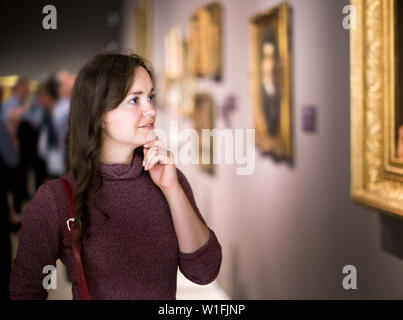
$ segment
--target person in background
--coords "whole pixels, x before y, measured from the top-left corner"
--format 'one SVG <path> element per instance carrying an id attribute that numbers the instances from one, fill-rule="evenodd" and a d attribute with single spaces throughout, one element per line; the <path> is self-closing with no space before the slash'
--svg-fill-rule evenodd
<path id="1" fill-rule="evenodd" d="M 12 89 L 12 93 L 9 99 L 2 105 L 0 116 L 3 127 L 10 129 L 10 121 L 12 122 L 18 119 L 17 125 L 11 129 L 15 131 L 14 139 L 20 151 L 20 161 L 17 168 L 9 172 L 9 178 L 7 181 L 10 185 L 8 189 L 10 190 L 9 199 L 10 218 L 12 222 L 12 231 L 18 231 L 20 224 L 20 215 L 22 202 L 28 198 L 27 185 L 25 177 L 27 174 L 22 160 L 27 158 L 26 148 L 31 143 L 25 139 L 31 137 L 27 129 L 29 127 L 28 123 L 24 120 L 24 115 L 28 109 L 27 100 L 29 92 L 28 80 L 24 77 L 19 77 L 16 83 Z M 11 154 L 12 150 L 7 150 L 7 154 Z M 9 143 L 6 148 L 10 148 Z"/>
<path id="2" fill-rule="evenodd" d="M 19 77 L 19 78 L 16 83 L 12 89 L 12 93 L 10 97 L 4 104 L 1 109 L 1 121 L 2 119 L 4 125 L 7 125 L 8 118 L 8 114 L 10 110 L 24 105 L 25 104 L 29 94 L 29 87 L 27 79 L 24 77 Z"/>
<path id="3" fill-rule="evenodd" d="M 10 190 L 10 186 L 7 181 L 10 181 L 10 174 L 11 170 L 16 168 L 19 162 L 19 145 L 17 135 L 17 128 L 22 118 L 24 110 L 20 107 L 9 109 L 6 122 L 0 121 L 0 207 L 0 251 L 1 255 L 0 260 L 0 299 L 2 300 L 9 299 L 9 284 L 11 269 L 11 247 L 10 238 L 9 209 L 7 194 Z M 1 102 L 2 100 L 2 88 L 0 88 L 0 113 L 2 110 Z"/>
<path id="4" fill-rule="evenodd" d="M 70 99 L 75 79 L 75 75 L 65 70 L 61 70 L 56 74 L 56 78 L 59 84 L 59 88 L 58 93 L 59 93 L 60 99 L 59 103 L 62 102 L 70 104 Z"/>
<path id="5" fill-rule="evenodd" d="M 65 172 L 65 165 L 64 161 L 65 155 L 65 139 L 68 129 L 68 120 L 70 104 L 70 97 L 72 86 L 70 76 L 67 72 L 63 71 L 49 78 L 38 90 L 38 103 L 42 106 L 45 111 L 44 121 L 40 132 L 38 144 L 38 150 L 39 154 L 46 164 L 47 176 L 51 179 L 59 177 Z"/>

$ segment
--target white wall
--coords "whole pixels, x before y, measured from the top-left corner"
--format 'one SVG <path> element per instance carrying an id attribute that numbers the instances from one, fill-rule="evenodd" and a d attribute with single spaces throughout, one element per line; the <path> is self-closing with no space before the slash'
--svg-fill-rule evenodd
<path id="1" fill-rule="evenodd" d="M 216 176 L 208 176 L 196 166 L 181 166 L 192 185 L 198 206 L 210 225 L 216 232 L 223 248 L 223 263 L 218 280 L 231 298 L 240 299 L 311 299 L 402 298 L 403 262 L 395 250 L 402 247 L 402 222 L 353 204 L 350 198 L 349 34 L 342 26 L 342 10 L 348 0 L 290 0 L 293 11 L 293 61 L 294 167 L 277 163 L 256 153 L 256 171 L 251 176 L 236 176 L 235 165 L 216 165 Z M 224 76 L 222 82 L 202 81 L 198 89 L 211 91 L 216 104 L 216 128 L 225 127 L 219 112 L 224 100 L 229 95 L 236 95 L 238 110 L 232 117 L 234 128 L 252 128 L 251 99 L 248 90 L 248 21 L 250 17 L 281 2 L 272 0 L 223 0 L 223 44 Z M 164 35 L 170 27 L 179 24 L 187 35 L 191 13 L 198 7 L 209 2 L 200 0 L 153 0 L 153 64 L 158 75 L 162 75 L 164 64 Z M 302 107 L 314 104 L 317 108 L 317 133 L 313 135 L 302 131 Z M 348 264 L 356 265 L 358 273 L 358 290 L 345 291 L 341 284 L 343 278 L 342 267 Z M 130 28 L 123 29 L 123 47 L 130 47 Z M 135 1 L 125 0 L 128 20 Z M 395 230 L 393 240 L 391 228 Z M 388 248 L 382 249 L 388 241 Z"/>

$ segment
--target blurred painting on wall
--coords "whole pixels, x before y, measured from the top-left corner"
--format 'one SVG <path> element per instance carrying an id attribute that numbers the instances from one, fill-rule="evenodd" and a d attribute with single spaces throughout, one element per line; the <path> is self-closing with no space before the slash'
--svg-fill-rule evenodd
<path id="1" fill-rule="evenodd" d="M 193 75 L 197 77 L 209 77 L 219 81 L 222 76 L 222 47 L 221 30 L 222 8 L 220 3 L 212 3 L 198 9 L 191 17 L 190 26 L 189 44 L 190 66 L 190 70 Z"/>
<path id="2" fill-rule="evenodd" d="M 183 76 L 183 70 L 184 66 L 183 61 L 182 33 L 180 27 L 172 27 L 165 36 L 165 81 L 164 88 L 165 104 L 168 111 L 170 120 L 179 119 L 180 115 L 180 109 L 183 102 L 182 86 Z"/>
<path id="3" fill-rule="evenodd" d="M 134 51 L 141 56 L 149 60 L 151 51 L 150 44 L 150 30 L 151 4 L 151 0 L 139 0 L 134 10 L 134 46 Z"/>
<path id="4" fill-rule="evenodd" d="M 179 27 L 172 27 L 165 36 L 165 78 L 164 89 L 165 105 L 170 115 L 170 119 L 179 119 L 183 116 L 191 117 L 193 113 L 194 80 L 189 71 L 188 56 L 188 39 L 183 38 L 181 30 Z"/>
<path id="5" fill-rule="evenodd" d="M 398 0 L 375 1 L 371 0 L 351 0 L 356 12 L 356 27 L 350 29 L 350 37 L 351 129 L 351 196 L 353 200 L 377 211 L 395 215 L 403 218 L 403 135 L 402 128 L 403 120 L 402 89 L 403 25 L 402 20 L 403 14 L 402 1 Z"/>
<path id="6" fill-rule="evenodd" d="M 290 50 L 289 9 L 288 4 L 284 3 L 276 7 L 250 18 L 250 47 L 251 52 L 250 67 L 250 79 L 256 136 L 256 144 L 261 153 L 271 155 L 275 161 L 291 161 L 292 154 L 291 127 L 291 100 L 290 75 L 291 71 L 290 58 Z"/>
<path id="7" fill-rule="evenodd" d="M 210 174 L 214 174 L 213 155 L 213 139 L 210 135 L 205 132 L 205 137 L 203 137 L 202 129 L 208 129 L 213 130 L 214 126 L 213 119 L 213 100 L 210 94 L 206 93 L 196 93 L 195 98 L 194 129 L 198 132 L 199 138 L 199 161 L 201 168 Z"/>

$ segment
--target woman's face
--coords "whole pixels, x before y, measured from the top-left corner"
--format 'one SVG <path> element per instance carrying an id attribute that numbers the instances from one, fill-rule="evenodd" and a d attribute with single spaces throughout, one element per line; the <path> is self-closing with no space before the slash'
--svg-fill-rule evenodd
<path id="1" fill-rule="evenodd" d="M 136 69 L 134 80 L 128 94 L 119 105 L 114 109 L 109 111 L 105 114 L 103 126 L 104 132 L 104 140 L 123 145 L 128 145 L 135 148 L 153 139 L 151 133 L 154 128 L 154 124 L 156 117 L 156 109 L 154 105 L 154 100 L 155 96 L 153 83 L 147 71 L 141 66 Z M 143 126 L 151 123 L 151 127 L 145 127 Z"/>

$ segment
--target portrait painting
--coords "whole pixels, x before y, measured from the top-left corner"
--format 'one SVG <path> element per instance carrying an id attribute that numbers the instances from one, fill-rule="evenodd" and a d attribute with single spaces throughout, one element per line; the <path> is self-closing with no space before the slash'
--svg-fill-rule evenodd
<path id="1" fill-rule="evenodd" d="M 281 5 L 256 16 L 250 20 L 251 52 L 250 68 L 252 101 L 256 134 L 256 144 L 261 153 L 269 155 L 276 161 L 291 160 L 292 155 L 291 148 L 291 119 L 290 90 L 290 68 L 289 9 L 287 3 Z"/>

